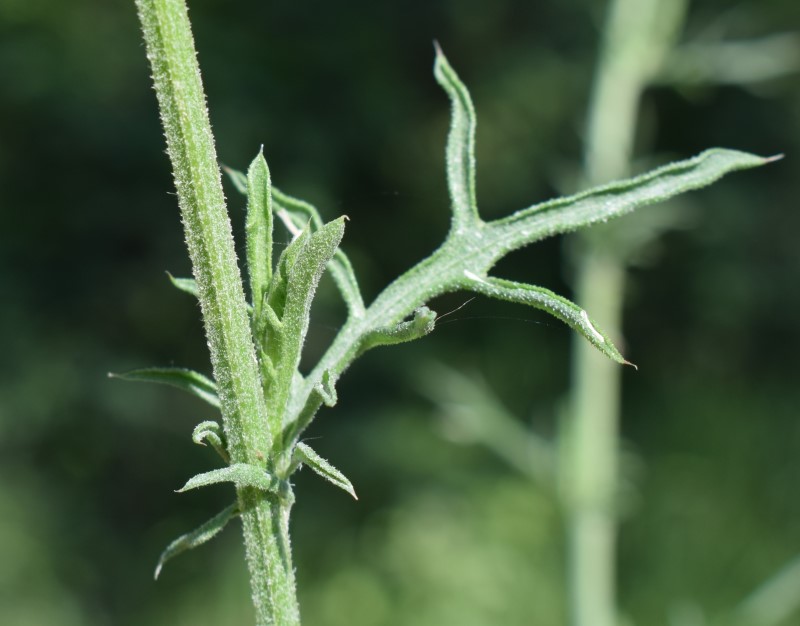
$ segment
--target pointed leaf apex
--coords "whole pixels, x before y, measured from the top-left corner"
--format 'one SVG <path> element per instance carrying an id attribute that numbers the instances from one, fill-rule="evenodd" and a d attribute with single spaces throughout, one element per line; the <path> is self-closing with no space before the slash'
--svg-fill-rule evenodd
<path id="1" fill-rule="evenodd" d="M 122 373 L 112 373 L 110 377 L 127 381 L 144 382 L 150 382 L 168 385 L 188 392 L 204 400 L 216 408 L 220 407 L 216 384 L 211 380 L 203 375 L 185 368 L 144 368 Z"/>
<path id="2" fill-rule="evenodd" d="M 251 487 L 269 493 L 277 493 L 279 487 L 268 472 L 262 468 L 257 466 L 243 463 L 239 463 L 222 468 L 198 474 L 188 480 L 184 486 L 175 493 L 180 493 L 205 486 L 227 482 L 232 482 L 238 487 Z"/>
<path id="3" fill-rule="evenodd" d="M 154 573 L 154 579 L 157 580 L 166 561 L 183 552 L 196 547 L 208 541 L 218 534 L 232 518 L 239 514 L 238 504 L 234 503 L 194 530 L 179 537 L 168 545 L 166 549 L 161 554 Z"/>
<path id="4" fill-rule="evenodd" d="M 295 447 L 294 455 L 297 461 L 306 465 L 321 477 L 347 492 L 356 500 L 358 499 L 353 486 L 349 479 L 326 460 L 317 453 L 308 445 L 301 442 Z"/>

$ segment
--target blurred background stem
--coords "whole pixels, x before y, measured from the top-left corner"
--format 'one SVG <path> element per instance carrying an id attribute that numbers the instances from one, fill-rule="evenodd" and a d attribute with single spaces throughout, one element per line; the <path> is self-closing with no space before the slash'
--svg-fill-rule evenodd
<path id="1" fill-rule="evenodd" d="M 571 626 L 611 626 L 617 623 L 615 595 L 615 560 L 617 525 L 615 495 L 617 491 L 619 411 L 622 368 L 604 358 L 586 342 L 572 338 L 573 368 L 569 414 L 562 434 L 563 470 L 562 494 L 567 521 L 569 614 Z M 584 166 L 587 185 L 595 185 L 626 176 L 629 172 L 642 93 L 661 65 L 683 20 L 686 3 L 682 0 L 611 0 L 588 115 Z M 625 289 L 626 255 L 614 246 L 605 245 L 609 228 L 601 228 L 580 237 L 574 277 L 575 300 L 598 320 L 612 337 L 621 337 L 623 300 Z"/>

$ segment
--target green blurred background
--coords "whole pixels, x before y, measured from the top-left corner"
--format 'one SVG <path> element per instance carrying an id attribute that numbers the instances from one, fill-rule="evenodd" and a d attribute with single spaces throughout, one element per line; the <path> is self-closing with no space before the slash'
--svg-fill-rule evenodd
<path id="1" fill-rule="evenodd" d="M 190 443 L 191 428 L 212 415 L 203 403 L 167 389 L 109 381 L 106 372 L 170 363 L 209 371 L 198 305 L 169 285 L 164 272 L 190 273 L 133 0 L 0 0 L 0 623 L 9 625 L 250 624 L 252 615 L 238 527 L 169 565 L 157 584 L 151 576 L 159 552 L 171 539 L 217 512 L 231 497 L 224 487 L 183 495 L 173 493 L 188 477 L 217 463 L 211 452 Z M 626 354 L 640 369 L 625 372 L 623 430 L 626 453 L 620 553 L 620 606 L 632 624 L 701 626 L 704 615 L 723 615 L 800 552 L 800 387 L 798 380 L 800 281 L 800 73 L 753 85 L 662 86 L 646 92 L 637 153 L 649 164 L 685 157 L 716 145 L 788 157 L 767 168 L 738 174 L 690 197 L 690 218 L 643 251 L 632 273 L 626 304 Z M 315 203 L 326 217 L 350 216 L 345 243 L 368 299 L 442 240 L 449 219 L 442 157 L 450 107 L 431 74 L 435 38 L 471 90 L 478 114 L 478 198 L 484 217 L 493 218 L 575 188 L 580 167 L 583 125 L 606 3 L 598 0 L 349 2 L 193 0 L 190 5 L 220 159 L 244 169 L 262 143 L 277 186 Z M 350 476 L 360 496 L 358 503 L 306 472 L 298 475 L 292 535 L 305 625 L 561 625 L 564 619 L 563 532 L 557 501 L 485 447 L 460 441 L 429 397 L 442 364 L 485 384 L 520 425 L 552 436 L 569 384 L 569 331 L 542 313 L 476 299 L 448 317 L 422 342 L 370 352 L 341 380 L 338 406 L 323 411 L 308 433 L 316 449 Z M 693 1 L 684 40 L 715 32 L 744 39 L 800 30 L 797 0 Z M 499 272 L 570 294 L 570 269 L 563 240 L 552 239 L 505 260 Z M 344 316 L 331 283 L 322 282 L 307 348 L 309 361 L 321 353 Z M 227 187 L 235 228 L 240 231 L 244 201 Z M 440 314 L 457 308 L 469 298 L 459 294 L 433 303 Z M 800 624 L 798 611 L 779 623 Z"/>

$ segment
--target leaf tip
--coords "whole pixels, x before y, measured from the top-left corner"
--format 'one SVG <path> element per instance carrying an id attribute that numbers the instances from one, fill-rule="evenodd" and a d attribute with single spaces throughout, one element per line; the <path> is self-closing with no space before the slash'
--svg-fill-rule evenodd
<path id="1" fill-rule="evenodd" d="M 785 154 L 781 153 L 767 157 L 764 157 L 763 160 L 764 163 L 770 163 L 782 160 L 785 156 Z"/>
<path id="2" fill-rule="evenodd" d="M 161 572 L 163 566 L 163 562 L 159 561 L 159 562 L 156 567 L 154 572 L 154 576 L 153 581 L 157 581 Z"/>

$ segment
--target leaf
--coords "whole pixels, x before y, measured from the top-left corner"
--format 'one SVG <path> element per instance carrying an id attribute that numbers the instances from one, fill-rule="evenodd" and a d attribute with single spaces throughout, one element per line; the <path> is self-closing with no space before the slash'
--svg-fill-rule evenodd
<path id="1" fill-rule="evenodd" d="M 232 482 L 238 487 L 251 487 L 266 492 L 277 493 L 276 482 L 272 476 L 261 467 L 244 463 L 238 463 L 226 467 L 198 474 L 188 480 L 184 486 L 176 492 L 181 493 L 205 486 L 227 482 Z"/>
<path id="2" fill-rule="evenodd" d="M 270 173 L 262 152 L 259 153 L 249 167 L 247 178 L 247 190 L 246 247 L 247 261 L 252 301 L 256 319 L 260 316 L 263 298 L 269 287 L 272 275 L 272 238 L 273 226 Z"/>
<path id="3" fill-rule="evenodd" d="M 310 230 L 307 225 L 299 230 L 293 239 L 282 252 L 277 262 L 267 298 L 267 304 L 274 317 L 271 321 L 271 326 L 277 326 L 283 317 L 287 296 L 291 269 L 298 259 L 310 236 Z"/>
<path id="4" fill-rule="evenodd" d="M 220 408 L 216 384 L 210 379 L 195 371 L 183 368 L 143 368 L 120 374 L 109 373 L 109 377 L 128 381 L 157 383 L 171 386 L 188 392 L 204 400 L 216 408 Z"/>
<path id="5" fill-rule="evenodd" d="M 672 163 L 633 178 L 594 188 L 575 195 L 556 199 L 535 205 L 488 224 L 482 241 L 487 245 L 495 246 L 494 261 L 513 250 L 550 236 L 567 232 L 629 213 L 637 208 L 662 201 L 684 192 L 705 187 L 731 172 L 760 166 L 781 157 L 767 158 L 733 150 L 717 148 L 707 150 L 692 158 Z"/>
<path id="6" fill-rule="evenodd" d="M 350 494 L 354 499 L 358 499 L 351 482 L 337 469 L 326 460 L 320 456 L 309 446 L 301 442 L 296 445 L 294 452 L 296 459 L 308 466 L 316 473 L 333 484 Z"/>
<path id="7" fill-rule="evenodd" d="M 323 374 L 321 382 L 317 385 L 316 390 L 322 398 L 324 404 L 329 407 L 332 407 L 336 405 L 338 401 L 338 396 L 336 391 L 334 378 L 328 370 Z"/>
<path id="8" fill-rule="evenodd" d="M 633 365 L 624 359 L 607 335 L 600 331 L 585 311 L 571 301 L 544 288 L 491 277 L 483 279 L 475 276 L 469 288 L 481 294 L 507 301 L 526 304 L 545 311 L 558 318 L 580 334 L 605 355 L 620 364 Z"/>
<path id="9" fill-rule="evenodd" d="M 434 75 L 437 81 L 445 90 L 451 101 L 451 125 L 446 148 L 446 163 L 447 177 L 453 215 L 453 230 L 457 231 L 472 226 L 479 221 L 475 189 L 475 135 L 476 121 L 474 108 L 468 91 L 448 62 L 440 47 L 436 44 L 436 58 L 434 66 Z"/>
<path id="10" fill-rule="evenodd" d="M 310 219 L 314 231 L 322 228 L 323 222 L 318 211 L 313 205 L 283 193 L 273 187 L 272 196 L 275 209 L 279 217 L 290 230 L 302 228 Z M 345 253 L 337 249 L 328 266 L 351 315 L 362 316 L 365 308 L 356 277 L 351 264 Z"/>
<path id="11" fill-rule="evenodd" d="M 229 179 L 239 193 L 247 196 L 248 190 L 247 176 L 241 172 L 224 165 L 221 165 L 223 171 L 228 175 Z"/>
<path id="12" fill-rule="evenodd" d="M 305 227 L 310 219 L 312 224 L 312 230 L 317 230 L 322 227 L 323 221 L 317 209 L 309 203 L 291 196 L 280 191 L 275 187 L 271 187 L 271 195 L 274 212 L 281 220 L 290 232 L 295 235 Z M 347 306 L 350 314 L 359 317 L 363 316 L 365 309 L 362 295 L 351 263 L 344 252 L 338 249 L 329 263 L 328 267 Z M 243 173 L 224 166 L 224 171 L 228 175 L 234 186 L 241 193 L 247 195 L 247 178 Z"/>
<path id="13" fill-rule="evenodd" d="M 283 416 L 291 389 L 294 373 L 299 365 L 302 348 L 308 328 L 311 303 L 323 271 L 333 255 L 344 233 L 344 218 L 340 218 L 325 225 L 302 241 L 302 233 L 285 252 L 285 262 L 279 265 L 279 270 L 285 277 L 285 300 L 282 312 L 278 310 L 279 301 L 275 301 L 274 310 L 281 320 L 280 340 L 265 347 L 276 370 L 276 379 L 267 396 L 272 415 Z M 269 295 L 272 307 L 273 293 Z M 277 272 L 273 284 L 279 279 Z"/>
<path id="14" fill-rule="evenodd" d="M 414 311 L 413 318 L 395 325 L 379 328 L 368 333 L 364 336 L 360 350 L 363 352 L 377 346 L 387 346 L 412 341 L 428 334 L 433 331 L 437 314 L 426 306 L 422 306 Z"/>
<path id="15" fill-rule="evenodd" d="M 194 278 L 177 278 L 167 271 L 167 275 L 173 286 L 184 292 L 194 296 L 195 298 L 199 298 L 198 286 Z"/>
<path id="16" fill-rule="evenodd" d="M 234 503 L 194 530 L 179 537 L 169 544 L 160 556 L 153 577 L 157 580 L 164 565 L 167 561 L 184 552 L 204 544 L 215 536 L 226 526 L 228 522 L 239 514 L 238 504 Z"/>
<path id="17" fill-rule="evenodd" d="M 224 434 L 222 429 L 218 422 L 211 420 L 200 422 L 194 429 L 192 435 L 192 441 L 196 444 L 205 446 L 207 441 L 213 447 L 226 463 L 230 463 L 230 459 L 226 449 L 226 445 L 224 441 Z"/>
<path id="18" fill-rule="evenodd" d="M 609 339 L 579 307 L 547 290 L 517 283 L 484 278 L 497 262 L 512 251 L 544 238 L 610 219 L 635 209 L 711 183 L 729 172 L 763 165 L 773 160 L 731 150 L 717 149 L 707 151 L 691 159 L 671 164 L 641 176 L 532 206 L 507 217 L 486 223 L 480 220 L 474 204 L 474 114 L 467 90 L 452 69 L 439 49 L 434 70 L 437 79 L 451 98 L 453 116 L 447 148 L 447 174 L 453 212 L 453 224 L 445 242 L 427 258 L 403 274 L 378 295 L 361 316 L 351 315 L 325 354 L 295 389 L 283 422 L 283 441 L 295 441 L 309 424 L 322 404 L 331 400 L 329 389 L 370 341 L 382 342 L 391 339 L 393 329 L 415 311 L 440 294 L 468 290 L 539 307 L 564 320 L 611 358 L 621 363 L 626 362 Z"/>

